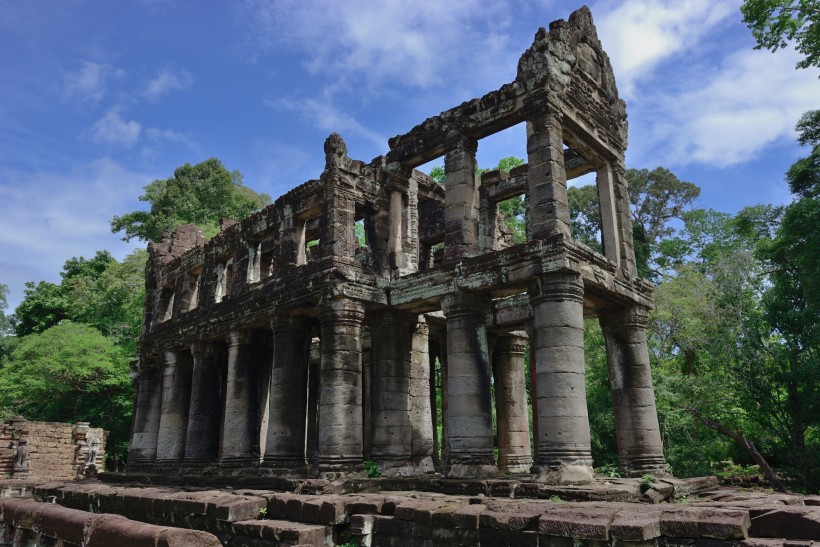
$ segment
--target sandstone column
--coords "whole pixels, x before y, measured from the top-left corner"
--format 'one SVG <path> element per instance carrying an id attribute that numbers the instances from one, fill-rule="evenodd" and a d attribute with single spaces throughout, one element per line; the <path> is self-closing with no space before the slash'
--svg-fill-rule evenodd
<path id="1" fill-rule="evenodd" d="M 476 175 L 476 164 L 475 155 L 477 148 L 477 140 L 457 136 L 445 156 L 445 244 L 444 257 L 445 261 L 452 261 L 477 254 L 479 241 L 479 190 Z"/>
<path id="2" fill-rule="evenodd" d="M 412 458 L 415 473 L 431 473 L 435 471 L 433 456 L 435 445 L 434 438 L 435 434 L 434 419 L 432 414 L 431 393 L 430 385 L 433 374 L 429 352 L 429 329 L 424 316 L 418 316 L 411 324 L 410 385 L 410 413 L 413 432 L 412 437 Z M 432 395 L 436 396 L 433 390 Z"/>
<path id="3" fill-rule="evenodd" d="M 448 448 L 448 459 L 444 463 L 450 477 L 471 477 L 492 476 L 498 473 L 494 461 L 491 410 L 491 387 L 486 332 L 484 322 L 488 304 L 484 297 L 466 293 L 454 293 L 443 298 L 442 307 L 447 323 L 447 375 L 445 416 L 447 436 L 444 441 Z"/>
<path id="4" fill-rule="evenodd" d="M 385 467 L 385 474 L 404 474 L 433 471 L 432 458 L 432 423 L 430 413 L 429 382 L 429 361 L 427 357 L 427 327 L 423 318 L 415 318 L 399 312 L 385 311 L 375 317 L 371 328 L 372 332 L 373 364 L 371 376 L 372 441 L 370 455 Z"/>
<path id="5" fill-rule="evenodd" d="M 161 411 L 162 387 L 162 377 L 156 363 L 148 363 L 141 360 L 138 375 L 136 399 L 132 436 L 127 461 L 129 467 L 136 468 L 149 466 L 155 462 L 156 458 L 157 440 Z"/>
<path id="6" fill-rule="evenodd" d="M 319 393 L 319 426 L 317 446 L 319 473 L 329 473 L 350 471 L 361 466 L 363 457 L 362 369 L 361 340 L 364 309 L 360 302 L 346 298 L 325 301 L 320 306 L 321 337 L 321 363 Z"/>
<path id="7" fill-rule="evenodd" d="M 220 452 L 221 463 L 231 466 L 258 462 L 257 403 L 256 373 L 252 356 L 251 332 L 235 330 L 230 332 L 227 338 L 228 344 L 228 362 L 225 401 Z"/>
<path id="8" fill-rule="evenodd" d="M 165 351 L 162 356 L 163 378 L 161 413 L 157 443 L 157 463 L 177 463 L 184 457 L 188 419 L 191 383 L 190 362 L 190 354 L 183 351 Z"/>
<path id="9" fill-rule="evenodd" d="M 528 184 L 527 197 L 529 205 L 528 230 L 531 239 L 544 239 L 559 232 L 570 238 L 571 233 L 563 150 L 563 142 L 560 113 L 546 111 L 532 116 L 527 121 Z"/>
<path id="10" fill-rule="evenodd" d="M 613 400 L 617 441 L 621 468 L 630 476 L 642 476 L 648 473 L 658 473 L 663 474 L 667 471 L 659 428 L 646 337 L 647 311 L 638 306 L 601 316 L 600 321 L 605 337 L 610 383 Z"/>
<path id="11" fill-rule="evenodd" d="M 533 471 L 538 474 L 540 480 L 556 483 L 589 482 L 593 477 L 590 434 L 585 393 L 584 333 L 583 312 L 583 284 L 579 274 L 572 272 L 562 272 L 542 277 L 530 287 L 530 298 L 533 314 L 537 399 L 538 424 L 537 457 Z"/>
<path id="12" fill-rule="evenodd" d="M 495 394 L 498 452 L 498 466 L 500 471 L 510 473 L 520 473 L 529 472 L 532 462 L 530 446 L 528 411 L 524 369 L 527 338 L 513 333 L 497 337 L 493 353 L 493 371 Z"/>
<path id="13" fill-rule="evenodd" d="M 268 430 L 264 459 L 265 465 L 303 471 L 306 465 L 305 455 L 308 372 L 311 338 L 310 322 L 307 317 L 295 316 L 279 316 L 270 321 L 273 334 L 273 361 L 270 388 Z"/>
<path id="14" fill-rule="evenodd" d="M 221 410 L 220 397 L 220 383 L 216 351 L 212 343 L 196 340 L 191 347 L 193 362 L 190 405 L 188 417 L 188 424 L 185 448 L 185 463 L 204 464 L 217 462 L 220 433 Z"/>
<path id="15" fill-rule="evenodd" d="M 384 311 L 375 315 L 371 326 L 372 338 L 371 401 L 371 436 L 370 455 L 383 466 L 386 474 L 406 474 L 410 464 L 412 449 L 412 423 L 410 411 L 410 386 L 411 350 L 410 317 L 400 312 Z"/>

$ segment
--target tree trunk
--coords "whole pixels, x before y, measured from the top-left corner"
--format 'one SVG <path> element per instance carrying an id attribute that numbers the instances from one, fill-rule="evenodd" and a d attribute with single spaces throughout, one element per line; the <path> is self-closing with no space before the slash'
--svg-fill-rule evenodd
<path id="1" fill-rule="evenodd" d="M 706 426 L 718 432 L 731 438 L 740 444 L 751 457 L 760 467 L 763 473 L 773 489 L 778 492 L 785 493 L 787 492 L 782 483 L 773 470 L 756 448 L 753 442 L 745 437 L 742 431 L 733 431 L 718 423 L 701 415 L 693 408 L 689 407 L 687 410 L 696 418 L 700 420 Z"/>

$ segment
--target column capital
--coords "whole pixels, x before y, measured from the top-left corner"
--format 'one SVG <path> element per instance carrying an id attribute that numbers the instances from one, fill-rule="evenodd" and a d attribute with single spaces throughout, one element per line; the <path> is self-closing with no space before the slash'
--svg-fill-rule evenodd
<path id="1" fill-rule="evenodd" d="M 404 193 L 408 192 L 410 179 L 412 176 L 412 169 L 405 166 L 399 162 L 391 162 L 385 166 L 383 171 L 384 175 L 384 186 L 387 191 L 398 191 Z"/>
<path id="2" fill-rule="evenodd" d="M 528 292 L 530 297 L 530 301 L 535 304 L 548 301 L 562 301 L 567 300 L 579 302 L 583 302 L 584 290 L 583 281 L 579 273 L 573 272 L 561 272 L 542 276 L 536 279 L 530 286 Z"/>
<path id="3" fill-rule="evenodd" d="M 406 313 L 391 309 L 389 310 L 381 310 L 373 313 L 373 317 L 376 323 L 381 325 L 397 327 L 403 326 L 409 328 L 413 317 Z"/>
<path id="4" fill-rule="evenodd" d="M 161 353 L 161 362 L 163 367 L 172 366 L 176 365 L 178 358 L 176 350 L 166 350 Z"/>
<path id="5" fill-rule="evenodd" d="M 226 338 L 229 347 L 233 347 L 250 344 L 251 339 L 251 332 L 244 330 L 231 330 L 228 334 Z"/>
<path id="6" fill-rule="evenodd" d="M 449 171 L 454 168 L 459 170 L 460 166 L 455 167 L 454 165 L 461 156 L 466 153 L 472 156 L 476 154 L 478 146 L 478 142 L 476 138 L 469 137 L 452 130 L 446 137 L 446 144 L 447 150 L 445 156 L 445 172 Z"/>
<path id="7" fill-rule="evenodd" d="M 190 349 L 193 357 L 199 357 L 210 354 L 214 352 L 214 348 L 212 343 L 208 341 L 202 340 L 197 340 L 191 343 Z"/>
<path id="8" fill-rule="evenodd" d="M 526 337 L 511 333 L 497 336 L 494 348 L 494 351 L 500 354 L 521 355 L 525 354 L 528 341 Z"/>
<path id="9" fill-rule="evenodd" d="M 631 306 L 631 307 L 608 311 L 599 314 L 599 320 L 602 328 L 613 330 L 628 329 L 638 329 L 645 330 L 648 325 L 648 320 L 649 310 L 640 306 Z"/>
<path id="10" fill-rule="evenodd" d="M 302 332 L 310 329 L 310 320 L 308 317 L 296 315 L 278 315 L 271 318 L 270 323 L 271 330 L 275 333 L 284 332 Z"/>
<path id="11" fill-rule="evenodd" d="M 365 308 L 363 303 L 357 300 L 349 298 L 324 298 L 319 305 L 319 319 L 322 324 L 333 322 L 342 323 L 351 323 L 360 325 L 364 322 L 365 314 Z"/>
<path id="12" fill-rule="evenodd" d="M 441 302 L 441 307 L 447 319 L 462 315 L 485 315 L 489 310 L 490 300 L 486 297 L 475 293 L 459 292 L 455 292 L 444 296 Z"/>

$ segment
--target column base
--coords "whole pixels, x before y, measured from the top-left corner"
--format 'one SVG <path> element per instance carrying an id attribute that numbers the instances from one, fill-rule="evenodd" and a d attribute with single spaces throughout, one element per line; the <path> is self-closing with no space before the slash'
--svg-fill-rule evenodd
<path id="1" fill-rule="evenodd" d="M 347 456 L 323 457 L 319 456 L 316 468 L 311 469 L 311 473 L 314 477 L 329 480 L 334 480 L 351 477 L 365 477 L 365 467 L 361 456 Z"/>
<path id="2" fill-rule="evenodd" d="M 194 458 L 186 458 L 180 463 L 180 467 L 183 474 L 189 475 L 193 474 L 208 475 L 219 475 L 219 463 L 213 458 L 200 457 L 198 458 Z"/>
<path id="3" fill-rule="evenodd" d="M 382 476 L 387 477 L 405 477 L 422 475 L 435 473 L 435 468 L 432 456 L 428 456 L 418 460 L 393 460 L 381 461 L 377 456 L 375 459 Z"/>
<path id="4" fill-rule="evenodd" d="M 533 466 L 531 471 L 535 478 L 536 482 L 555 485 L 587 484 L 594 481 L 594 471 L 591 465 L 579 464 L 551 466 Z"/>
<path id="5" fill-rule="evenodd" d="M 222 458 L 219 463 L 219 467 L 224 470 L 247 470 L 255 472 L 255 471 L 259 466 L 259 460 L 257 457 L 239 456 L 228 456 Z"/>
<path id="6" fill-rule="evenodd" d="M 308 471 L 308 465 L 306 459 L 303 457 L 297 457 L 287 458 L 280 457 L 276 458 L 265 458 L 260 465 L 260 468 L 264 470 L 268 470 L 275 473 L 288 474 L 293 474 L 306 475 Z"/>
<path id="7" fill-rule="evenodd" d="M 531 457 L 528 455 L 526 456 L 511 456 L 505 459 L 499 459 L 498 466 L 499 470 L 505 473 L 529 473 L 532 467 L 533 462 Z"/>
<path id="8" fill-rule="evenodd" d="M 126 461 L 126 468 L 129 470 L 146 470 L 151 469 L 154 465 L 157 460 L 153 457 L 136 457 L 133 455 L 128 455 Z"/>
<path id="9" fill-rule="evenodd" d="M 493 464 L 473 464 L 460 463 L 451 465 L 446 475 L 448 478 L 469 479 L 491 478 L 496 477 L 500 474 L 497 466 Z"/>
<path id="10" fill-rule="evenodd" d="M 651 457 L 645 458 L 631 459 L 621 464 L 620 469 L 625 477 L 641 477 L 648 475 L 659 478 L 673 477 L 664 458 Z"/>

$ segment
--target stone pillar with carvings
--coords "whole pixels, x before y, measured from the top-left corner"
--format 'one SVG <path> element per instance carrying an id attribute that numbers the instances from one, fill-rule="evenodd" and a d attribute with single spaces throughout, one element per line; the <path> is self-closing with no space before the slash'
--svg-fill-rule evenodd
<path id="1" fill-rule="evenodd" d="M 228 361 L 224 410 L 220 451 L 220 460 L 223 466 L 231 467 L 258 463 L 259 455 L 259 438 L 257 430 L 258 407 L 257 394 L 257 373 L 252 353 L 251 333 L 247 331 L 235 330 L 230 332 L 227 338 L 228 344 Z"/>
<path id="2" fill-rule="evenodd" d="M 363 456 L 362 361 L 362 327 L 364 320 L 364 307 L 360 302 L 349 298 L 337 298 L 324 300 L 320 305 L 321 351 L 317 457 L 320 476 L 333 477 L 338 473 L 361 471 Z"/>
<path id="3" fill-rule="evenodd" d="M 570 221 L 564 160 L 562 130 L 560 113 L 549 111 L 543 111 L 529 117 L 527 121 L 527 140 L 528 180 L 527 197 L 529 205 L 528 218 L 528 231 L 530 239 L 539 240 L 560 233 L 567 237 L 571 237 Z"/>
<path id="4" fill-rule="evenodd" d="M 157 438 L 161 412 L 162 384 L 162 377 L 157 363 L 140 360 L 136 388 L 136 399 L 132 435 L 126 463 L 132 469 L 144 468 L 154 464 L 156 460 Z"/>
<path id="5" fill-rule="evenodd" d="M 451 139 L 450 147 L 445 156 L 445 220 L 444 257 L 445 261 L 456 261 L 479 253 L 479 185 L 476 174 L 476 162 L 477 140 L 459 136 L 455 136 Z"/>
<path id="6" fill-rule="evenodd" d="M 308 375 L 311 340 L 311 326 L 308 318 L 300 316 L 277 316 L 270 321 L 273 334 L 273 360 L 270 387 L 268 427 L 264 459 L 264 465 L 302 472 L 306 470 L 305 448 L 306 442 L 306 420 L 308 389 Z"/>
<path id="7" fill-rule="evenodd" d="M 183 458 L 185 450 L 191 387 L 191 373 L 190 354 L 183 351 L 165 351 L 162 355 L 162 365 L 163 375 L 161 413 L 157 443 L 157 462 L 161 464 L 172 464 L 179 463 Z"/>
<path id="8" fill-rule="evenodd" d="M 435 397 L 435 392 L 431 390 L 431 379 L 432 373 L 429 351 L 429 329 L 424 316 L 418 316 L 411 323 L 410 384 L 410 413 L 413 432 L 412 437 L 412 459 L 415 473 L 431 473 L 435 471 L 433 458 L 435 430 L 432 410 L 431 395 Z"/>
<path id="9" fill-rule="evenodd" d="M 221 413 L 220 383 L 217 350 L 211 342 L 197 341 L 191 345 L 191 354 L 193 359 L 190 402 L 184 460 L 186 464 L 197 465 L 216 463 L 218 457 Z"/>
<path id="10" fill-rule="evenodd" d="M 410 411 L 410 397 L 411 340 L 410 327 L 411 317 L 403 313 L 391 310 L 380 312 L 374 315 L 371 328 L 372 352 L 371 385 L 371 437 L 370 454 L 380 465 L 386 475 L 399 474 L 407 474 L 410 466 L 412 447 L 412 423 Z"/>
<path id="11" fill-rule="evenodd" d="M 585 391 L 584 331 L 583 312 L 583 283 L 579 274 L 572 272 L 560 272 L 542 277 L 530 287 L 530 301 L 532 306 L 535 355 L 538 425 L 537 458 L 533 470 L 542 481 L 553 483 L 583 483 L 593 480 L 590 432 Z"/>
<path id="12" fill-rule="evenodd" d="M 524 365 L 527 338 L 517 333 L 497 337 L 493 352 L 493 372 L 495 395 L 499 470 L 506 473 L 520 473 L 529 472 L 532 462 L 530 446 L 529 426 Z"/>
<path id="13" fill-rule="evenodd" d="M 468 293 L 455 293 L 443 297 L 442 309 L 446 318 L 447 330 L 447 371 L 445 416 L 447 436 L 443 441 L 447 445 L 445 467 L 450 477 L 482 477 L 493 476 L 498 473 L 494 458 L 491 407 L 491 384 L 486 332 L 484 323 L 488 305 L 486 298 Z"/>
<path id="14" fill-rule="evenodd" d="M 600 321 L 605 338 L 610 384 L 613 401 L 617 442 L 621 467 L 627 476 L 642 476 L 646 474 L 665 475 L 668 471 L 664 456 L 660 433 L 646 338 L 647 310 L 637 306 L 600 316 Z"/>

